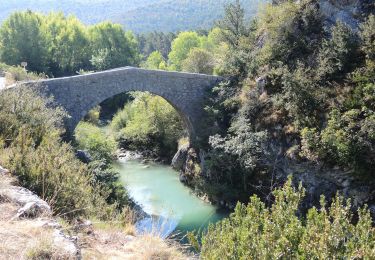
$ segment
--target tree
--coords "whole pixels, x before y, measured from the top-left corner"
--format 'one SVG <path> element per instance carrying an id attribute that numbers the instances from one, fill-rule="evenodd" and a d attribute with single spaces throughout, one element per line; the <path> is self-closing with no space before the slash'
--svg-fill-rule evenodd
<path id="1" fill-rule="evenodd" d="M 119 111 L 115 116 L 111 124 L 112 129 L 117 133 L 117 139 L 123 144 L 133 149 L 139 150 L 142 149 L 149 151 L 153 156 L 157 155 L 166 158 L 171 159 L 177 148 L 177 142 L 183 133 L 183 124 L 179 114 L 168 102 L 159 96 L 155 96 L 149 93 L 142 93 L 136 92 L 132 95 L 136 98 L 126 105 L 123 110 Z"/>
<path id="2" fill-rule="evenodd" d="M 225 7 L 225 14 L 224 18 L 217 23 L 217 25 L 222 31 L 224 39 L 233 47 L 237 47 L 239 45 L 241 37 L 246 36 L 247 34 L 247 29 L 245 25 L 245 12 L 241 5 L 240 1 L 236 0 L 236 2 L 230 4 Z"/>
<path id="3" fill-rule="evenodd" d="M 125 32 L 119 24 L 115 24 L 108 22 L 104 22 L 91 27 L 89 30 L 90 45 L 92 56 L 91 62 L 95 69 L 99 69 L 101 70 L 125 66 L 134 66 L 138 64 L 139 58 L 136 39 L 131 32 Z"/>
<path id="4" fill-rule="evenodd" d="M 159 51 L 155 51 L 153 52 L 152 52 L 142 66 L 143 67 L 147 69 L 160 69 L 163 67 L 165 67 L 165 61 L 162 55 Z"/>
<path id="5" fill-rule="evenodd" d="M 359 41 L 358 37 L 354 31 L 348 26 L 344 23 L 338 22 L 331 30 L 332 37 L 323 41 L 322 47 L 318 59 L 319 63 L 318 74 L 319 79 L 324 80 L 339 80 L 346 73 L 353 70 L 357 66 L 361 59 L 361 56 L 359 52 Z"/>
<path id="6" fill-rule="evenodd" d="M 85 27 L 76 17 L 70 16 L 66 18 L 62 13 L 51 13 L 43 19 L 44 22 L 42 28 L 44 30 L 47 37 L 47 45 L 49 50 L 50 70 L 54 76 L 69 75 L 74 74 L 81 69 L 87 69 L 89 65 L 89 59 L 90 55 L 88 35 Z"/>
<path id="7" fill-rule="evenodd" d="M 169 64 L 172 70 L 175 70 L 180 71 L 182 68 L 182 63 L 187 57 L 191 49 L 195 48 L 200 46 L 200 39 L 199 35 L 195 32 L 181 32 L 177 37 L 172 43 L 172 47 L 171 51 L 168 56 L 169 58 Z"/>
<path id="8" fill-rule="evenodd" d="M 40 72 L 44 72 L 48 71 L 47 65 L 48 55 L 47 43 L 45 34 L 41 29 L 41 24 L 43 20 L 42 16 L 36 13 L 29 11 L 24 12 L 17 12 L 11 15 L 2 25 L 0 29 L 0 60 L 10 65 L 19 65 L 23 62 L 27 62 L 27 69 L 33 71 Z"/>
<path id="9" fill-rule="evenodd" d="M 169 53 L 171 50 L 171 45 L 176 36 L 175 34 L 171 32 L 167 33 L 159 32 L 152 32 L 146 34 L 140 35 L 138 36 L 139 48 L 141 53 L 144 57 L 148 57 L 151 53 L 155 51 L 159 51 L 165 59 L 166 58 L 167 58 Z"/>
<path id="10" fill-rule="evenodd" d="M 215 62 L 213 57 L 212 54 L 205 50 L 200 48 L 193 48 L 189 53 L 187 57 L 182 63 L 182 70 L 184 71 L 196 73 L 211 74 L 213 73 Z"/>

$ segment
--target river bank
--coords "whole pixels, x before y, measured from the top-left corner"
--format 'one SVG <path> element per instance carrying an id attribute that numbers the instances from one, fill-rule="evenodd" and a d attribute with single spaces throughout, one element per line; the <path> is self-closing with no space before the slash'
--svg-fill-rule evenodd
<path id="1" fill-rule="evenodd" d="M 60 217 L 53 215 L 51 206 L 32 192 L 22 187 L 17 186 L 17 179 L 11 175 L 9 171 L 0 166 L 0 209 L 1 213 L 0 220 L 0 254 L 5 259 L 127 259 L 196 259 L 195 255 L 188 253 L 175 241 L 163 239 L 151 233 L 142 235 L 130 234 L 112 223 L 102 222 L 79 219 L 71 223 L 67 223 Z"/>

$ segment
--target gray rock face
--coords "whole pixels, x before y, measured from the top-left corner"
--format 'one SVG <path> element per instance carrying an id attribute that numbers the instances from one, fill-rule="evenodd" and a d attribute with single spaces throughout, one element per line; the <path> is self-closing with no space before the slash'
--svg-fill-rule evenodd
<path id="1" fill-rule="evenodd" d="M 24 188 L 5 183 L 6 184 L 0 185 L 0 202 L 9 202 L 19 206 L 16 215 L 11 218 L 11 220 L 16 222 L 18 221 L 22 222 L 27 218 L 27 223 L 31 226 L 43 229 L 53 229 L 51 240 L 53 243 L 53 247 L 59 251 L 64 257 L 64 259 L 81 259 L 81 252 L 77 242 L 77 238 L 64 234 L 62 227 L 52 216 L 52 212 L 51 208 L 46 202 L 30 191 Z M 9 173 L 8 170 L 0 166 L 0 175 L 3 174 Z"/>
<path id="2" fill-rule="evenodd" d="M 3 174 L 9 174 L 9 171 L 6 169 L 0 166 L 0 175 Z"/>
<path id="3" fill-rule="evenodd" d="M 328 25 L 334 24 L 338 21 L 345 23 L 354 29 L 358 26 L 358 18 L 360 14 L 361 10 L 361 0 L 320 0 L 320 8 L 323 15 Z"/>
<path id="4" fill-rule="evenodd" d="M 65 235 L 61 230 L 57 229 L 55 229 L 53 235 L 53 244 L 62 251 L 71 256 L 74 256 L 76 260 L 77 259 L 81 259 L 81 253 L 80 249 L 77 245 L 77 238 Z"/>
<path id="5" fill-rule="evenodd" d="M 190 134 L 192 141 L 200 136 L 203 114 L 204 116 L 204 100 L 208 89 L 213 87 L 223 80 L 219 77 L 208 75 L 177 72 L 173 72 L 150 70 L 128 67 L 89 74 L 70 77 L 43 80 L 36 82 L 25 82 L 11 88 L 17 88 L 31 87 L 36 88 L 47 96 L 53 96 L 56 104 L 66 110 L 70 116 L 66 123 L 68 133 L 72 133 L 78 123 L 91 109 L 107 99 L 122 93 L 132 91 L 146 91 L 164 98 L 179 112 Z"/>
<path id="6" fill-rule="evenodd" d="M 184 146 L 183 146 L 180 148 L 179 149 L 173 158 L 171 163 L 172 167 L 176 170 L 182 170 L 187 158 L 188 153 L 188 149 L 189 149 L 188 145 Z"/>
<path id="7" fill-rule="evenodd" d="M 13 219 L 17 219 L 23 217 L 28 217 L 49 216 L 53 214 L 50 207 L 46 202 L 30 191 L 24 188 L 15 186 L 10 186 L 6 188 L 0 189 L 0 195 L 3 199 L 11 201 L 21 206 L 16 215 Z"/>

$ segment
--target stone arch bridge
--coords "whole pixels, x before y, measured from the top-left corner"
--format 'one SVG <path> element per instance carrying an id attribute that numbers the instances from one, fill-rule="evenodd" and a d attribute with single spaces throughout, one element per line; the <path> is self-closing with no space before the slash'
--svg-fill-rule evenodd
<path id="1" fill-rule="evenodd" d="M 32 87 L 38 89 L 47 96 L 53 96 L 56 105 L 64 108 L 70 116 L 66 121 L 66 126 L 68 134 L 72 134 L 79 121 L 94 107 L 98 105 L 107 99 L 122 93 L 132 91 L 147 91 L 151 93 L 162 97 L 166 100 L 178 111 L 186 125 L 192 141 L 199 137 L 204 127 L 202 120 L 204 116 L 204 102 L 207 91 L 224 79 L 216 76 L 188 73 L 151 70 L 129 67 L 125 67 L 99 72 L 75 76 L 18 83 L 16 87 Z"/>

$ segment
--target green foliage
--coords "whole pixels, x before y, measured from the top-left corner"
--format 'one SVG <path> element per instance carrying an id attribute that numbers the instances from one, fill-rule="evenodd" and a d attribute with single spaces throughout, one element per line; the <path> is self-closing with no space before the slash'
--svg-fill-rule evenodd
<path id="1" fill-rule="evenodd" d="M 2 144 L 0 148 L 0 157 L 1 163 L 12 171 L 18 178 L 22 186 L 30 189 L 49 202 L 53 209 L 54 213 L 70 218 L 78 216 L 95 216 L 99 218 L 107 218 L 116 215 L 116 207 L 124 204 L 119 197 L 113 200 L 113 188 L 97 181 L 94 172 L 85 164 L 76 159 L 73 149 L 70 145 L 61 141 L 60 136 L 63 132 L 62 123 L 66 113 L 59 108 L 55 109 L 50 108 L 51 99 L 46 99 L 31 89 L 23 89 L 13 89 L 0 93 L 0 139 Z"/>
<path id="2" fill-rule="evenodd" d="M 212 189 L 204 186 L 208 195 L 214 198 L 223 198 L 227 201 L 246 200 L 248 195 L 252 189 L 251 182 L 252 178 L 264 171 L 262 163 L 269 157 L 269 152 L 265 142 L 269 139 L 267 131 L 256 132 L 255 130 L 244 117 L 238 117 L 229 130 L 229 132 L 224 138 L 217 135 L 211 136 L 209 141 L 211 149 L 208 155 L 208 159 L 207 163 L 211 173 L 210 180 L 210 186 L 217 188 Z"/>
<path id="3" fill-rule="evenodd" d="M 75 138 L 77 142 L 80 149 L 84 149 L 88 151 L 94 160 L 98 160 L 102 159 L 108 162 L 110 162 L 116 149 L 116 143 L 114 139 L 110 135 L 105 133 L 104 130 L 90 123 L 86 122 L 80 122 L 75 131 Z"/>
<path id="4" fill-rule="evenodd" d="M 88 112 L 88 114 L 84 117 L 84 121 L 87 122 L 88 122 L 94 125 L 99 125 L 100 123 L 100 118 L 101 108 L 100 106 L 96 106 Z"/>
<path id="5" fill-rule="evenodd" d="M 92 57 L 91 61 L 95 69 L 102 70 L 125 66 L 138 64 L 139 59 L 137 51 L 137 43 L 134 35 L 130 32 L 125 32 L 119 24 L 115 24 L 108 22 L 104 22 L 94 26 L 89 29 L 89 33 Z"/>
<path id="6" fill-rule="evenodd" d="M 89 27 L 85 26 L 74 16 L 65 17 L 62 13 L 52 13 L 44 15 L 29 11 L 25 12 L 17 12 L 10 16 L 3 24 L 0 29 L 0 60 L 10 65 L 19 65 L 24 61 L 28 63 L 27 68 L 32 71 L 39 72 L 55 76 L 71 75 L 76 73 L 81 70 L 103 70 L 122 66 L 135 65 L 139 64 L 139 58 L 137 42 L 134 35 L 130 32 L 125 32 L 120 25 L 107 22 L 102 23 Z"/>
<path id="7" fill-rule="evenodd" d="M 259 38 L 266 34 L 267 38 L 263 45 L 257 58 L 261 65 L 274 64 L 281 62 L 289 66 L 294 66 L 299 61 L 304 61 L 310 54 L 314 53 L 323 35 L 323 21 L 319 10 L 318 5 L 315 1 L 308 0 L 304 0 L 299 2 L 293 1 L 286 1 L 278 5 L 272 5 L 268 4 L 262 11 L 259 16 L 258 28 L 256 33 Z"/>
<path id="8" fill-rule="evenodd" d="M 127 193 L 123 185 L 119 179 L 119 173 L 113 169 L 112 163 L 117 144 L 113 137 L 106 128 L 99 128 L 99 127 L 87 122 L 80 122 L 75 131 L 75 137 L 79 148 L 87 152 L 91 160 L 88 165 L 92 175 L 93 183 L 100 188 L 100 190 L 105 196 L 107 203 L 116 205 L 120 209 L 127 205 L 128 201 Z"/>
<path id="9" fill-rule="evenodd" d="M 38 194 L 51 205 L 55 214 L 62 214 L 70 216 L 87 215 L 92 207 L 92 194 L 94 191 L 91 185 L 91 178 L 87 167 L 76 159 L 73 150 L 69 145 L 61 143 L 57 136 L 44 137 L 40 145 L 36 146 L 32 143 L 32 139 L 27 134 L 27 129 L 26 127 L 8 149 L 7 159 L 5 161 L 5 165 L 10 168 L 12 172 L 16 173 L 22 185 L 30 189 Z"/>
<path id="10" fill-rule="evenodd" d="M 17 12 L 10 16 L 2 25 L 0 29 L 0 60 L 10 65 L 20 65 L 22 61 L 28 63 L 28 67 L 31 71 L 40 72 L 46 72 L 48 59 L 48 51 L 46 43 L 46 37 L 45 33 L 41 28 L 43 21 L 42 15 L 29 11 L 25 12 Z"/>
<path id="11" fill-rule="evenodd" d="M 274 204 L 269 208 L 256 196 L 251 197 L 248 206 L 239 203 L 230 217 L 210 226 L 208 230 L 202 237 L 201 259 L 337 259 L 355 258 L 360 259 L 370 259 L 375 257 L 375 231 L 373 227 L 369 211 L 365 208 L 358 210 L 358 220 L 355 225 L 351 209 L 350 201 L 344 201 L 340 196 L 336 196 L 328 208 L 323 196 L 319 210 L 314 207 L 309 210 L 305 220 L 298 217 L 298 210 L 306 191 L 300 186 L 296 191 L 292 186 L 290 177 L 288 181 L 282 188 L 277 189 L 273 192 Z"/>
<path id="12" fill-rule="evenodd" d="M 171 68 L 171 70 L 175 70 L 180 71 L 182 68 L 182 63 L 187 57 L 192 49 L 200 46 L 200 39 L 199 35 L 195 32 L 183 32 L 178 35 L 176 39 L 173 40 L 172 44 L 171 51 L 168 56 L 169 58 L 169 65 Z"/>
<path id="13" fill-rule="evenodd" d="M 318 57 L 318 62 L 319 62 L 317 75 L 319 79 L 328 80 L 338 80 L 343 77 L 346 73 L 351 71 L 357 66 L 360 59 L 360 53 L 358 52 L 359 46 L 358 39 L 358 35 L 355 34 L 350 27 L 340 22 L 338 22 L 331 30 L 332 37 L 323 41 L 322 45 L 321 50 Z"/>
<path id="14" fill-rule="evenodd" d="M 43 17 L 41 30 L 46 34 L 46 46 L 48 49 L 48 53 L 49 69 L 44 72 L 49 72 L 56 76 L 71 74 L 83 69 L 87 69 L 89 65 L 88 61 L 90 56 L 89 43 L 87 32 L 85 27 L 75 16 L 64 17 L 63 13 L 51 13 L 48 15 Z"/>
<path id="15" fill-rule="evenodd" d="M 126 105 L 123 110 L 117 113 L 113 119 L 111 126 L 114 132 L 118 133 L 117 138 L 119 140 L 125 145 L 129 145 L 130 148 L 138 150 L 143 149 L 150 151 L 155 155 L 160 155 L 164 157 L 170 158 L 177 149 L 177 142 L 183 132 L 183 124 L 177 111 L 166 101 L 160 97 L 154 96 L 148 93 L 135 93 L 135 100 Z"/>
<path id="16" fill-rule="evenodd" d="M 182 63 L 182 70 L 184 71 L 196 73 L 208 74 L 212 74 L 214 70 L 214 61 L 213 57 L 211 53 L 203 49 L 197 48 L 193 48 L 189 53 L 185 60 Z"/>
<path id="17" fill-rule="evenodd" d="M 360 64 L 364 63 L 364 67 L 357 69 L 348 76 L 346 87 L 349 88 L 349 93 L 344 96 L 344 101 L 339 108 L 333 108 L 329 113 L 327 124 L 323 129 L 304 129 L 301 134 L 302 136 L 302 154 L 308 158 L 315 160 L 321 159 L 330 163 L 353 168 L 360 173 L 371 173 L 374 166 L 375 128 L 375 116 L 374 112 L 375 104 L 375 82 L 373 46 L 375 41 L 370 26 L 374 24 L 374 17 L 370 16 L 360 27 L 361 29 L 360 34 L 362 42 L 361 49 L 365 58 Z M 333 37 L 332 41 L 341 43 L 336 45 L 341 47 L 340 49 L 346 58 L 338 59 L 333 59 L 340 64 L 336 66 L 336 73 L 339 73 L 340 69 L 347 70 L 357 63 L 353 62 L 353 55 L 346 57 L 350 50 L 341 46 L 351 46 L 347 42 L 352 42 L 353 39 L 344 33 L 348 39 L 343 41 L 343 37 Z M 336 34 L 340 35 L 340 32 L 351 32 L 347 28 L 342 25 L 338 25 Z M 358 52 L 358 42 L 354 51 Z M 350 65 L 344 66 L 345 62 Z M 355 35 L 354 40 L 357 40 Z"/>
<path id="18" fill-rule="evenodd" d="M 221 29 L 223 36 L 224 40 L 229 43 L 230 46 L 237 47 L 240 43 L 241 38 L 247 35 L 247 31 L 248 29 L 245 25 L 245 11 L 241 5 L 240 1 L 236 0 L 235 3 L 228 4 L 225 9 L 225 15 L 223 19 L 218 22 L 218 25 Z"/>
<path id="19" fill-rule="evenodd" d="M 2 139 L 10 143 L 14 141 L 24 130 L 28 131 L 27 136 L 37 145 L 41 143 L 44 137 L 48 135 L 56 137 L 63 133 L 62 124 L 62 119 L 67 115 L 62 109 L 52 109 L 48 106 L 52 101 L 51 99 L 47 99 L 37 95 L 30 89 L 25 89 L 15 91 L 10 91 L 0 95 L 0 135 Z"/>
<path id="20" fill-rule="evenodd" d="M 160 52 L 163 57 L 167 58 L 169 53 L 171 50 L 171 45 L 176 36 L 174 33 L 152 32 L 150 33 L 138 35 L 137 39 L 138 41 L 139 49 L 141 53 L 144 57 L 147 57 L 152 53 L 156 51 Z"/>
<path id="21" fill-rule="evenodd" d="M 223 42 L 220 35 L 222 31 L 218 28 L 214 28 L 209 32 L 207 36 L 199 34 L 195 32 L 182 32 L 173 40 L 171 50 L 168 55 L 169 59 L 167 64 L 162 53 L 158 51 L 155 51 L 150 54 L 147 59 L 142 65 L 144 68 L 153 69 L 171 70 L 191 72 L 195 73 L 212 74 L 220 71 L 219 62 L 224 59 L 224 53 L 226 49 L 226 46 Z"/>
<path id="22" fill-rule="evenodd" d="M 149 55 L 147 59 L 141 66 L 147 69 L 165 69 L 166 67 L 166 63 L 162 55 L 159 51 L 154 51 Z"/>
<path id="23" fill-rule="evenodd" d="M 285 174 L 285 166 L 281 163 L 289 159 L 294 163 L 300 163 L 301 159 L 329 166 L 334 166 L 354 172 L 359 179 L 372 175 L 375 160 L 374 147 L 374 83 L 374 29 L 375 19 L 372 14 L 355 30 L 340 22 L 326 27 L 317 1 L 303 0 L 301 1 L 278 1 L 278 4 L 267 4 L 252 23 L 246 23 L 242 8 L 237 2 L 227 7 L 225 16 L 218 24 L 221 37 L 215 37 L 214 45 L 210 44 L 208 38 L 201 40 L 201 46 L 216 46 L 214 53 L 221 52 L 221 57 L 215 56 L 215 71 L 230 77 L 230 82 L 214 88 L 207 109 L 219 130 L 220 135 L 211 137 L 207 161 L 208 167 L 206 177 L 195 181 L 199 187 L 213 197 L 215 201 L 226 200 L 234 201 L 238 199 L 245 202 L 253 192 L 266 197 L 272 176 Z"/>
<path id="24" fill-rule="evenodd" d="M 1 139 L 6 140 L 6 148 L 1 150 L 2 162 L 19 177 L 21 184 L 31 189 L 51 203 L 56 213 L 76 215 L 87 213 L 86 207 L 90 204 L 91 200 L 92 188 L 90 185 L 90 177 L 86 167 L 75 159 L 73 151 L 68 145 L 60 143 L 59 136 L 62 132 L 60 128 L 64 114 L 61 110 L 55 110 L 47 108 L 49 101 L 35 94 L 32 90 L 27 89 L 8 91 L 0 95 L 1 126 L 0 133 Z"/>
<path id="25" fill-rule="evenodd" d="M 364 53 L 366 55 L 366 59 L 367 65 L 370 69 L 375 67 L 375 33 L 373 29 L 375 25 L 375 15 L 371 14 L 365 22 L 360 25 L 360 35 L 362 42 L 361 49 Z"/>

